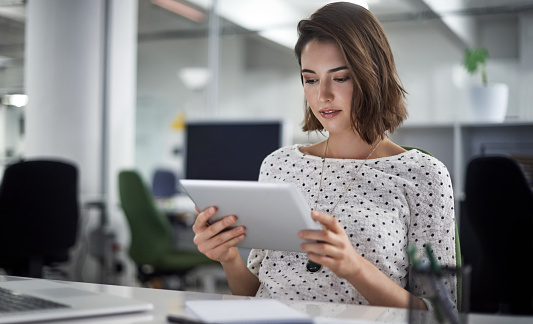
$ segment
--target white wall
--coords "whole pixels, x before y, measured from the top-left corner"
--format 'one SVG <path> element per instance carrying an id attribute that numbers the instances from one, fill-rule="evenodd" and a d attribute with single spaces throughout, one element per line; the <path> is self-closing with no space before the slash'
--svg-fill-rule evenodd
<path id="1" fill-rule="evenodd" d="M 458 48 L 455 42 L 442 32 L 436 21 L 427 21 L 425 22 L 410 22 L 388 23 L 384 27 L 394 54 L 400 78 L 408 94 L 407 99 L 410 122 L 420 122 L 446 120 L 452 120 L 456 113 L 454 108 L 460 105 L 459 98 L 453 94 L 452 70 L 453 66 L 462 59 L 462 50 Z"/>
<path id="2" fill-rule="evenodd" d="M 469 76 L 461 65 L 464 56 L 465 48 L 458 46 L 458 42 L 450 38 L 448 34 L 442 32 L 436 21 L 425 22 L 389 23 L 384 25 L 385 29 L 394 52 L 400 76 L 408 93 L 408 107 L 410 115 L 408 122 L 422 123 L 433 122 L 448 122 L 458 120 L 466 120 L 470 119 L 466 90 L 467 86 L 474 83 L 480 83 L 479 75 Z M 510 89 L 507 117 L 515 119 L 528 117 L 527 111 L 532 111 L 531 103 L 519 102 L 522 90 L 521 84 L 526 80 L 521 67 L 521 59 L 518 55 L 517 48 L 529 47 L 530 42 L 517 44 L 523 31 L 512 27 L 518 22 L 505 21 L 499 25 L 488 24 L 481 24 L 479 42 L 479 46 L 488 46 L 491 56 L 487 62 L 487 70 L 489 82 L 508 84 Z M 498 33 L 493 32 L 495 27 L 499 27 Z M 505 48 L 500 50 L 498 46 Z M 509 50 L 514 47 L 515 51 Z"/>

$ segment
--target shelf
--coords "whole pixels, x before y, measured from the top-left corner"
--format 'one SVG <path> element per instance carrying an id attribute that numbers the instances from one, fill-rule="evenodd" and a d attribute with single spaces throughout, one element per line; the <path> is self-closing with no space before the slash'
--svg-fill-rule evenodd
<path id="1" fill-rule="evenodd" d="M 474 121 L 438 122 L 406 122 L 399 128 L 402 129 L 431 128 L 440 128 L 467 127 L 499 127 L 520 126 L 524 126 L 533 125 L 533 120 L 517 120 L 507 120 L 503 122 Z"/>

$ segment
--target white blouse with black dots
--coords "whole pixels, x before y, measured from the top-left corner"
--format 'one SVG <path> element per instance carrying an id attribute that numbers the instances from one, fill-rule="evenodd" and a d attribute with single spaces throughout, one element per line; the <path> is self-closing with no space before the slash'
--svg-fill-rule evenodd
<path id="1" fill-rule="evenodd" d="M 454 200 L 450 176 L 445 166 L 435 158 L 416 150 L 411 150 L 395 156 L 367 160 L 358 173 L 357 168 L 364 161 L 348 159 L 326 159 L 320 196 L 317 209 L 327 213 L 339 201 L 333 213 L 345 230 L 357 252 L 372 263 L 401 287 L 407 288 L 421 298 L 427 297 L 426 288 L 416 277 L 409 279 L 408 245 L 415 244 L 420 258 L 425 259 L 424 245 L 430 243 L 439 262 L 445 265 L 455 266 L 455 245 Z M 300 253 L 252 249 L 248 259 L 248 267 L 261 281 L 256 296 L 270 298 L 360 304 L 368 304 L 364 297 L 347 281 L 338 277 L 326 267 L 315 273 L 306 270 L 306 253 Z M 322 169 L 323 158 L 304 154 L 299 149 L 301 144 L 281 148 L 266 157 L 261 166 L 259 182 L 291 182 L 300 187 L 311 208 L 315 207 Z M 451 301 L 456 305 L 456 276 L 448 276 L 443 279 Z M 344 196 L 345 188 L 350 183 L 349 188 Z"/>

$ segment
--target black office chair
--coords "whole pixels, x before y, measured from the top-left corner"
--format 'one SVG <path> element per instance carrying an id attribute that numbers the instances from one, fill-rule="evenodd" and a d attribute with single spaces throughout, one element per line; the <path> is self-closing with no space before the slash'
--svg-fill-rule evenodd
<path id="1" fill-rule="evenodd" d="M 79 215 L 78 204 L 78 175 L 77 168 L 70 162 L 46 160 L 21 161 L 6 167 L 0 188 L 0 265 L 8 274 L 13 275 L 33 277 L 43 277 L 43 265 L 51 265 L 69 260 L 69 249 L 73 247 L 76 241 Z"/>
<path id="2" fill-rule="evenodd" d="M 463 244 L 477 240 L 477 244 L 471 244 L 462 251 L 466 261 L 472 265 L 471 282 L 471 296 L 470 309 L 473 312 L 492 313 L 533 314 L 533 276 L 531 275 L 533 250 L 533 194 L 518 164 L 507 156 L 480 156 L 472 159 L 467 166 L 465 186 L 465 206 L 467 217 L 464 225 L 470 227 L 474 237 L 463 237 Z"/>

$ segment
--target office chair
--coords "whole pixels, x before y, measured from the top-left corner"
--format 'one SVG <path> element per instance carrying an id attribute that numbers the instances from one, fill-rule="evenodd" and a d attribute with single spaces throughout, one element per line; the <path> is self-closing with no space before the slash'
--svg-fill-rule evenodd
<path id="1" fill-rule="evenodd" d="M 479 156 L 473 158 L 467 166 L 465 184 L 465 207 L 469 224 L 479 243 L 473 250 L 471 246 L 466 250 L 465 260 L 472 262 L 471 287 L 471 311 L 489 313 L 533 314 L 533 278 L 531 274 L 533 249 L 533 194 L 518 164 L 507 156 Z"/>
<path id="2" fill-rule="evenodd" d="M 455 218 L 455 234 L 454 232 L 455 238 L 455 252 L 456 268 L 459 269 L 462 267 L 462 256 L 460 240 L 459 232 L 457 224 L 457 220 Z M 457 276 L 457 286 L 456 290 L 457 298 L 457 307 L 460 312 L 465 304 L 466 305 L 463 299 L 463 283 L 462 276 Z M 415 149 L 425 154 L 432 156 L 432 154 L 425 150 L 415 147 L 402 145 L 400 146 L 406 150 L 410 150 Z"/>
<path id="3" fill-rule="evenodd" d="M 78 205 L 78 171 L 74 165 L 65 161 L 41 160 L 21 161 L 6 167 L 0 189 L 0 267 L 11 275 L 34 277 L 43 277 L 43 265 L 51 265 L 69 260 L 69 249 L 73 247 L 77 237 L 79 212 Z"/>
<path id="4" fill-rule="evenodd" d="M 182 289 L 183 281 L 188 272 L 198 266 L 219 263 L 209 259 L 199 252 L 174 250 L 172 246 L 172 230 L 167 216 L 157 208 L 153 196 L 137 171 L 133 170 L 124 170 L 119 173 L 118 183 L 121 204 L 130 227 L 131 239 L 129 254 L 137 267 L 137 277 L 144 286 Z"/>
<path id="5" fill-rule="evenodd" d="M 182 215 L 176 214 L 175 211 L 175 203 L 174 197 L 179 192 L 177 184 L 178 179 L 174 171 L 167 169 L 159 168 L 154 171 L 152 182 L 152 192 L 157 206 L 164 211 L 171 222 L 171 224 L 176 231 L 187 227 L 187 223 L 182 220 Z"/>
<path id="6" fill-rule="evenodd" d="M 152 183 L 152 191 L 155 198 L 170 198 L 178 193 L 177 180 L 177 176 L 173 171 L 165 169 L 156 169 L 153 176 Z"/>

